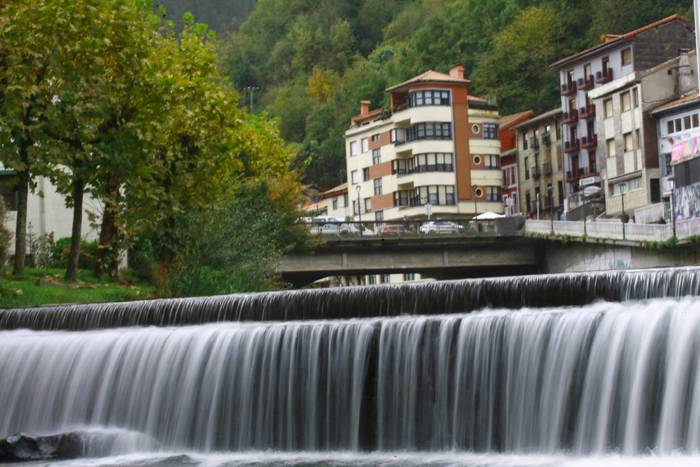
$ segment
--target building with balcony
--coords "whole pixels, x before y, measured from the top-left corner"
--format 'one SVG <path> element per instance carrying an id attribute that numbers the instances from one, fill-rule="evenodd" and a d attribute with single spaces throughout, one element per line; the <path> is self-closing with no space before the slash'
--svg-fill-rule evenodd
<path id="1" fill-rule="evenodd" d="M 499 137 L 501 144 L 501 167 L 503 174 L 503 178 L 502 199 L 506 215 L 513 215 L 521 212 L 518 190 L 519 179 L 518 176 L 518 157 L 517 134 L 514 127 L 532 118 L 535 114 L 531 109 L 527 111 L 518 113 L 502 117 L 499 122 Z"/>
<path id="2" fill-rule="evenodd" d="M 606 108 L 593 105 L 592 94 L 599 96 L 605 91 L 598 91 L 602 87 L 610 91 L 626 86 L 633 88 L 638 73 L 648 70 L 676 56 L 681 48 L 692 48 L 694 43 L 694 33 L 687 21 L 679 15 L 673 15 L 624 34 L 607 34 L 602 36 L 600 44 L 560 60 L 551 66 L 559 70 L 564 129 L 565 171 L 567 175 L 565 189 L 568 196 L 564 207 L 567 212 L 579 208 L 582 200 L 597 187 L 604 192 L 601 171 L 606 158 L 600 153 L 607 143 L 606 138 L 599 137 L 597 131 L 605 128 L 605 121 L 610 118 L 601 113 Z M 632 132 L 632 138 L 636 137 L 636 128 L 633 124 L 627 129 Z M 631 93 L 625 105 L 635 100 Z M 622 176 L 627 172 L 621 172 L 612 178 Z M 633 138 L 629 144 L 635 144 Z M 640 120 L 636 125 L 643 125 Z"/>
<path id="3" fill-rule="evenodd" d="M 448 74 L 429 71 L 387 89 L 391 104 L 390 112 L 370 108 L 370 101 L 361 101 L 359 114 L 353 117 L 351 126 L 346 133 L 346 158 L 349 198 L 354 216 L 369 220 L 423 219 L 429 215 L 442 218 L 468 218 L 487 211 L 502 213 L 501 188 L 503 184 L 500 163 L 499 117 L 496 107 L 485 100 L 469 95 L 469 80 L 465 79 L 463 66 L 454 66 Z"/>
<path id="4" fill-rule="evenodd" d="M 665 162 L 660 163 L 658 129 L 652 112 L 658 108 L 658 104 L 672 100 L 697 88 L 695 77 L 697 66 L 694 57 L 691 61 L 688 50 L 684 49 L 680 55 L 646 70 L 634 72 L 591 91 L 590 95 L 599 115 L 596 120 L 598 139 L 597 145 L 605 194 L 605 215 L 611 217 L 633 218 L 639 221 L 654 221 L 663 215 L 662 191 L 668 192 L 668 187 L 662 188 L 662 179 L 668 181 L 669 168 Z M 660 214 L 652 215 L 654 205 Z M 662 138 L 670 135 L 662 132 Z M 663 146 L 662 153 L 668 153 Z"/>
<path id="5" fill-rule="evenodd" d="M 520 206 L 519 211 L 534 216 L 539 212 L 541 218 L 553 218 L 558 219 L 563 209 L 565 190 L 564 186 L 566 182 L 562 149 L 562 127 L 563 113 L 561 107 L 542 114 L 517 125 L 513 128 L 516 133 L 517 143 L 518 183 Z"/>

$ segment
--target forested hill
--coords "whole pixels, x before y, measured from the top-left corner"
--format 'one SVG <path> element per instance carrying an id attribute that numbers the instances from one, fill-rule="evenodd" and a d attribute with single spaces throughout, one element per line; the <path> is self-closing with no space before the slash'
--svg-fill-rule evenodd
<path id="1" fill-rule="evenodd" d="M 559 103 L 557 74 L 547 66 L 555 60 L 582 48 L 595 44 L 602 33 L 621 33 L 678 11 L 691 19 L 692 0 L 259 0 L 239 30 L 220 37 L 220 48 L 226 72 L 239 89 L 252 85 L 263 88 L 256 96 L 256 110 L 264 110 L 278 117 L 283 135 L 289 141 L 298 143 L 298 163 L 307 181 L 327 188 L 345 180 L 343 135 L 362 98 L 372 99 L 374 105 L 386 105 L 383 88 L 428 69 L 445 71 L 454 63 L 464 63 L 475 94 L 497 98 L 502 114 L 533 108 L 537 112 L 550 109 Z M 219 5 L 227 2 L 201 1 L 191 3 Z M 207 22 L 207 14 L 197 18 Z"/>
<path id="2" fill-rule="evenodd" d="M 215 31 L 220 32 L 237 29 L 246 18 L 255 6 L 256 0 L 155 0 L 154 4 L 165 7 L 168 18 L 180 22 L 184 13 L 188 12 L 193 14 L 198 21 L 205 23 Z"/>

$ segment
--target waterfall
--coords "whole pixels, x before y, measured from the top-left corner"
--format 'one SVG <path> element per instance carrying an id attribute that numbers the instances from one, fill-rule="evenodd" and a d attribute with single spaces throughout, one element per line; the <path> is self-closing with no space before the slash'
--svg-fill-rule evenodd
<path id="1" fill-rule="evenodd" d="M 622 302 L 597 302 L 586 306 L 512 310 L 490 309 L 470 313 L 291 322 L 229 322 L 171 327 L 130 327 L 77 332 L 57 330 L 0 330 L 0 438 L 17 432 L 52 433 L 79 427 L 104 427 L 140 433 L 167 448 L 204 451 L 420 451 L 439 452 L 454 451 L 599 455 L 614 452 L 633 454 L 700 451 L 700 300 L 688 298 Z M 666 282 L 657 285 L 666 294 L 673 285 Z"/>
<path id="2" fill-rule="evenodd" d="M 585 305 L 597 300 L 617 301 L 622 300 L 700 295 L 700 267 L 670 269 L 564 274 L 467 280 L 375 287 L 355 287 L 349 288 L 232 295 L 228 296 L 88 305 L 75 305 L 37 308 L 0 310 L 0 329 L 81 330 L 131 326 L 157 326 L 188 325 L 225 321 L 275 321 L 337 319 L 462 312 L 487 308 L 508 308 Z"/>

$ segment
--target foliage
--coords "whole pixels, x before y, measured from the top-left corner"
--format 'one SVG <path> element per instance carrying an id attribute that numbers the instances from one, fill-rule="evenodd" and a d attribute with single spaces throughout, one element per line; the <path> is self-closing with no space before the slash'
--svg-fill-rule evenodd
<path id="1" fill-rule="evenodd" d="M 295 225 L 296 216 L 276 202 L 273 189 L 265 184 L 244 187 L 236 193 L 229 204 L 216 212 L 194 215 L 187 224 L 188 228 L 181 232 L 186 249 L 181 253 L 179 267 L 168 276 L 166 285 L 171 296 L 193 296 L 258 291 L 279 287 L 280 283 L 274 275 L 274 269 L 281 256 L 297 242 L 303 242 L 305 233 Z"/>
<path id="2" fill-rule="evenodd" d="M 223 70 L 240 90 L 248 85 L 263 88 L 262 109 L 279 118 L 283 136 L 297 145 L 296 165 L 302 172 L 304 181 L 327 188 L 346 181 L 344 135 L 361 99 L 371 99 L 374 106 L 387 108 L 384 88 L 428 69 L 446 71 L 455 63 L 465 63 L 467 75 L 473 80 L 471 93 L 496 98 L 503 114 L 530 109 L 544 112 L 559 104 L 557 72 L 548 67 L 554 60 L 596 43 L 603 32 L 620 33 L 673 13 L 691 14 L 691 0 L 581 0 L 360 0 L 259 0 L 255 8 L 238 31 L 227 34 L 219 44 Z"/>
<path id="3" fill-rule="evenodd" d="M 4 224 L 6 217 L 6 210 L 4 202 L 0 197 L 0 272 L 3 269 L 8 259 L 9 246 L 12 236 L 8 229 L 6 228 Z"/>
<path id="4" fill-rule="evenodd" d="M 168 18 L 177 22 L 180 27 L 183 23 L 182 18 L 186 12 L 190 12 L 200 21 L 207 24 L 213 29 L 217 31 L 233 30 L 237 28 L 252 10 L 255 6 L 256 0 L 157 0 L 154 3 L 165 8 Z"/>
<path id="5" fill-rule="evenodd" d="M 54 242 L 50 247 L 50 268 L 65 268 L 68 262 L 70 253 L 71 237 L 63 237 Z M 81 240 L 79 264 L 80 269 L 91 270 L 94 266 L 98 245 L 96 241 L 91 241 Z"/>

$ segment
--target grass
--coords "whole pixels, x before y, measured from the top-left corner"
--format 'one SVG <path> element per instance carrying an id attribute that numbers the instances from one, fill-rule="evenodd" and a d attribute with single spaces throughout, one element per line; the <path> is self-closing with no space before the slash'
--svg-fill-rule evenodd
<path id="1" fill-rule="evenodd" d="M 0 281 L 0 308 L 23 307 L 58 304 L 70 304 L 126 301 L 144 299 L 153 297 L 155 290 L 151 285 L 137 285 L 115 282 L 108 279 L 99 280 L 93 277 L 90 271 L 79 271 L 77 283 L 69 284 L 63 280 L 64 270 L 58 269 L 43 269 L 27 268 L 23 278 L 18 280 L 5 275 Z"/>

